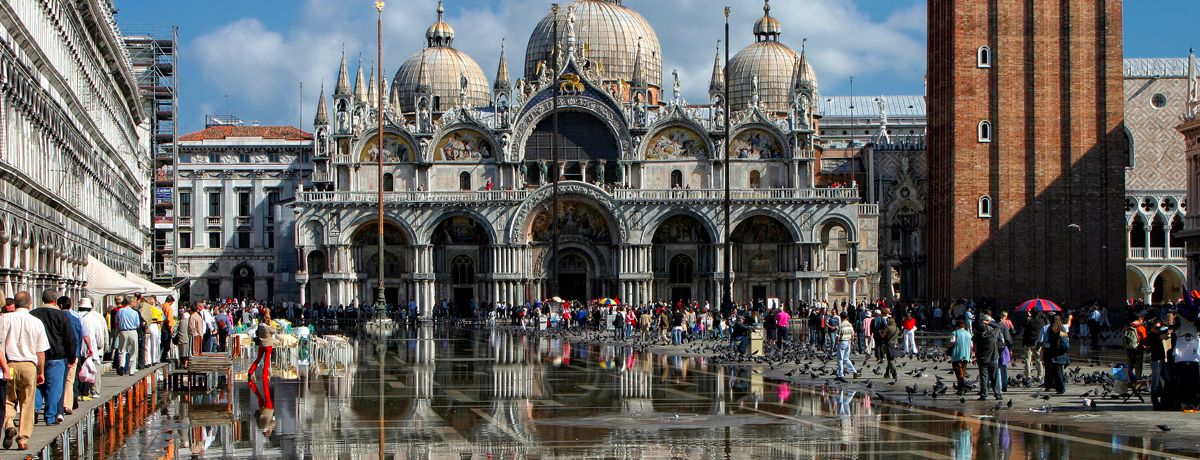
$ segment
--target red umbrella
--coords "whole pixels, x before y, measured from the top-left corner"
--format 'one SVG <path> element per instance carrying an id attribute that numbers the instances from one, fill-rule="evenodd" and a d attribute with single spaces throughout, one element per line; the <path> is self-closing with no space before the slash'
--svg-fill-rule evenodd
<path id="1" fill-rule="evenodd" d="M 1031 300 L 1025 301 L 1015 310 L 1021 312 L 1028 311 L 1051 312 L 1059 312 L 1063 309 L 1053 302 L 1045 299 L 1036 298 Z"/>

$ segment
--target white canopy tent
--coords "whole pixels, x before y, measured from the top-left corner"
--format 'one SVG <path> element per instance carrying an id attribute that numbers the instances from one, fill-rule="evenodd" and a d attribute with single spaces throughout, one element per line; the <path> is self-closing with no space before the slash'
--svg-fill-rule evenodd
<path id="1" fill-rule="evenodd" d="M 145 291 L 145 287 L 138 284 L 125 277 L 91 255 L 88 255 L 88 263 L 85 270 L 86 291 L 92 296 L 131 294 Z"/>
<path id="2" fill-rule="evenodd" d="M 155 296 L 159 297 L 172 296 L 177 297 L 177 293 L 174 289 L 163 287 L 148 280 L 133 272 L 127 271 L 126 276 L 129 280 L 139 285 L 143 288 L 142 294 L 146 296 Z"/>

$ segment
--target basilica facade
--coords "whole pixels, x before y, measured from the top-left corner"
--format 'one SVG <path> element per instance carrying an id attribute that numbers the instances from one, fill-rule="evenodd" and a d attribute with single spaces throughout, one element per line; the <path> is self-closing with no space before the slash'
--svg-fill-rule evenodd
<path id="1" fill-rule="evenodd" d="M 294 203 L 300 301 L 349 305 L 373 302 L 378 285 L 377 264 L 384 264 L 383 290 L 390 303 L 415 300 L 423 306 L 447 299 L 459 306 L 496 302 L 518 304 L 557 295 L 571 300 L 614 296 L 630 304 L 658 300 L 720 303 L 724 260 L 730 257 L 734 299 L 831 300 L 878 297 L 877 206 L 863 203 L 855 187 L 826 186 L 820 178 L 816 75 L 805 54 L 783 43 L 781 26 L 768 7 L 752 28 L 756 40 L 725 63 L 715 58 L 708 101 L 691 105 L 681 97 L 677 73 L 663 85 L 662 53 L 653 27 L 635 11 L 614 0 L 576 0 L 547 15 L 530 35 L 521 77 L 512 82 L 504 48 L 495 77 L 489 80 L 471 57 L 454 47 L 454 28 L 444 20 L 441 4 L 423 47 L 403 63 L 389 84 L 358 72 L 353 86 L 344 58 L 331 99 L 322 92 L 315 118 L 312 183 L 296 193 Z M 384 193 L 385 250 L 377 252 L 377 192 Z M 733 200 L 727 227 L 722 210 L 726 176 Z M 560 242 L 557 262 L 550 253 L 555 228 Z M 733 250 L 724 251 L 727 234 Z M 731 113 L 724 112 L 726 92 Z"/>

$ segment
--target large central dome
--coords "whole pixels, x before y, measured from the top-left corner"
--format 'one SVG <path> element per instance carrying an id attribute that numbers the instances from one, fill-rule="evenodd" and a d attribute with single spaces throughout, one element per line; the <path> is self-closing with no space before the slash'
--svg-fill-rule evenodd
<path id="1" fill-rule="evenodd" d="M 469 55 L 453 47 L 455 33 L 453 28 L 444 21 L 444 5 L 439 1 L 437 11 L 438 19 L 426 32 L 427 46 L 407 59 L 401 66 L 394 77 L 391 91 L 402 112 L 411 113 L 417 111 L 415 97 L 419 93 L 427 93 L 435 96 L 430 107 L 435 112 L 441 112 L 457 105 L 463 78 L 468 82 L 465 93 L 467 106 L 487 106 L 489 98 L 488 82 L 481 68 Z"/>
<path id="2" fill-rule="evenodd" d="M 661 87 L 662 69 L 661 47 L 654 29 L 640 14 L 620 4 L 620 0 L 575 0 L 559 9 L 557 17 L 548 13 L 535 28 L 528 42 L 524 75 L 527 80 L 535 80 L 537 67 L 540 62 L 550 63 L 556 42 L 561 43 L 565 53 L 568 11 L 574 7 L 576 36 L 580 48 L 587 47 L 587 58 L 600 64 L 602 76 L 607 79 L 632 80 L 640 39 L 642 77 L 651 85 Z M 558 41 L 554 38 L 553 25 L 558 22 Z"/>

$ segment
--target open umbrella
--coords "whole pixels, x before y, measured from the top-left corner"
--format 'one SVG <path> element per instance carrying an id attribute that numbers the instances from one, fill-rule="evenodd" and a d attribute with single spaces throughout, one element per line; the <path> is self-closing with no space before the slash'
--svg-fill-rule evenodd
<path id="1" fill-rule="evenodd" d="M 1022 312 L 1028 311 L 1047 312 L 1061 312 L 1063 309 L 1053 302 L 1045 299 L 1036 298 L 1031 300 L 1026 301 L 1019 306 L 1015 311 Z"/>
<path id="2" fill-rule="evenodd" d="M 609 306 L 620 305 L 619 300 L 610 298 L 603 298 L 596 301 L 601 305 Z"/>

